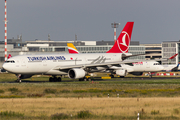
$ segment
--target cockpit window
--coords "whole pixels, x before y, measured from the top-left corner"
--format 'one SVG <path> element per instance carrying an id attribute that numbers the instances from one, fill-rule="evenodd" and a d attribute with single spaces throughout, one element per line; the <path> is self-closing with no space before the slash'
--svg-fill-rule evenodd
<path id="1" fill-rule="evenodd" d="M 161 65 L 159 63 L 155 63 L 152 65 Z"/>
<path id="2" fill-rule="evenodd" d="M 5 63 L 15 63 L 15 61 L 13 60 L 9 60 L 5 61 Z"/>

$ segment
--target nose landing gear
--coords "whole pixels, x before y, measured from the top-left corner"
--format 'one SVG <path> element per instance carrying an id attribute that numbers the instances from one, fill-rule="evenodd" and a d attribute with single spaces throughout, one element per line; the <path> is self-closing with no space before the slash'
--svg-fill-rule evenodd
<path id="1" fill-rule="evenodd" d="M 20 79 L 21 75 L 22 74 L 18 74 L 16 75 L 17 77 L 16 83 L 17 82 L 21 83 L 21 77 Z"/>

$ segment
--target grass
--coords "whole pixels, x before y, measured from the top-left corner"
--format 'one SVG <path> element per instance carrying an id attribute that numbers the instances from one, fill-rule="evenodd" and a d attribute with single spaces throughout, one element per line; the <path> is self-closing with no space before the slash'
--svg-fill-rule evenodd
<path id="1" fill-rule="evenodd" d="M 0 74 L 0 78 L 6 77 L 5 78 L 10 82 L 4 82 L 4 81 L 0 79 L 1 83 L 0 84 L 0 98 L 15 98 L 38 97 L 38 98 L 42 97 L 46 97 L 50 98 L 55 97 L 66 97 L 64 98 L 71 97 L 107 97 L 108 93 L 111 97 L 117 97 L 117 93 L 119 97 L 176 97 L 180 96 L 180 79 L 165 79 L 167 78 L 161 79 L 147 79 L 143 80 L 139 77 L 135 78 L 116 78 L 109 80 L 96 79 L 96 81 L 92 83 L 92 82 L 85 81 L 87 82 L 80 82 L 76 80 L 67 80 L 67 78 L 63 78 L 63 82 L 51 82 L 51 83 L 47 81 L 48 77 L 49 76 L 35 76 L 30 79 L 34 79 L 34 80 L 30 82 L 26 79 L 27 82 L 20 83 L 16 83 L 11 81 L 12 74 L 9 74 L 5 73 L 7 74 Z"/>
<path id="2" fill-rule="evenodd" d="M 26 82 L 18 83 L 12 82 L 17 78 L 14 75 L 6 73 L 7 74 L 0 74 L 0 110 L 2 114 L 7 114 L 8 118 L 4 115 L 0 115 L 0 119 L 67 119 L 125 119 L 129 120 L 133 119 L 137 119 L 137 113 L 140 113 L 140 119 L 145 120 L 145 119 L 172 120 L 180 119 L 180 102 L 179 104 L 180 96 L 180 79 L 172 77 L 172 79 L 167 78 L 161 79 L 150 79 L 148 78 L 143 80 L 141 77 L 134 78 L 132 75 L 127 78 L 114 78 L 110 80 L 94 79 L 93 78 L 94 82 L 80 82 L 76 80 L 71 80 L 67 78 L 62 78 L 62 82 L 48 82 L 48 76 L 32 76 L 34 77 L 29 79 L 23 80 Z"/>
<path id="3" fill-rule="evenodd" d="M 152 119 L 156 118 L 163 119 L 167 119 L 171 120 L 175 119 L 179 119 L 180 117 L 179 111 L 180 105 L 179 103 L 180 97 L 176 98 L 139 98 L 139 100 L 136 99 L 138 98 L 78 98 L 40 98 L 36 99 L 38 98 L 8 99 L 0 99 L 1 109 L 2 113 L 6 113 L 6 111 L 11 111 L 11 113 L 6 114 L 10 117 L 29 118 L 33 118 L 44 119 L 44 117 L 47 119 L 64 119 L 62 118 L 69 119 L 83 119 L 87 118 L 94 119 L 124 119 L 122 118 L 129 119 L 129 120 L 137 118 L 137 113 L 140 113 L 140 119 L 148 119 L 146 118 Z M 5 117 L 3 116 L 0 115 L 0 117 Z"/>
<path id="4" fill-rule="evenodd" d="M 176 97 L 180 96 L 180 85 L 178 84 L 126 84 L 109 82 L 109 84 L 104 84 L 100 82 L 99 84 L 90 84 L 87 82 L 82 83 L 78 84 L 80 82 L 73 82 L 68 84 L 60 83 L 50 83 L 49 82 L 45 83 L 0 83 L 0 87 L 2 91 L 4 92 L 0 93 L 0 98 L 14 95 L 14 97 L 19 96 L 26 97 L 30 97 L 34 95 L 34 96 L 45 97 L 49 96 L 54 97 L 97 97 L 97 95 L 103 97 L 107 97 L 108 93 L 112 97 L 116 97 L 118 93 L 120 98 L 121 97 Z"/>
<path id="5" fill-rule="evenodd" d="M 0 113 L 0 117 L 19 117 L 17 118 L 22 117 L 25 115 L 23 114 L 18 112 L 8 111 L 1 111 Z"/>
<path id="6" fill-rule="evenodd" d="M 89 112 L 91 111 L 85 110 L 83 110 L 77 113 L 77 118 L 85 119 L 86 118 L 90 118 L 92 115 L 93 114 Z"/>

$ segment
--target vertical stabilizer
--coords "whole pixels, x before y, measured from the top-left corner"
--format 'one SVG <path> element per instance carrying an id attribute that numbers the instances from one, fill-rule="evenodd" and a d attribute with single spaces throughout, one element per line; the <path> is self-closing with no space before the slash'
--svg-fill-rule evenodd
<path id="1" fill-rule="evenodd" d="M 131 41 L 131 36 L 133 28 L 133 26 L 134 22 L 127 22 L 124 28 L 120 34 L 113 47 L 108 51 L 105 53 L 127 53 L 129 49 L 130 39 Z"/>
<path id="2" fill-rule="evenodd" d="M 10 53 L 8 56 L 8 59 L 12 57 L 12 55 Z"/>
<path id="3" fill-rule="evenodd" d="M 79 52 L 78 51 L 72 43 L 67 43 L 69 53 L 74 54 L 78 54 Z"/>
<path id="4" fill-rule="evenodd" d="M 174 59 L 178 54 L 177 52 L 176 54 L 169 58 L 170 59 Z"/>

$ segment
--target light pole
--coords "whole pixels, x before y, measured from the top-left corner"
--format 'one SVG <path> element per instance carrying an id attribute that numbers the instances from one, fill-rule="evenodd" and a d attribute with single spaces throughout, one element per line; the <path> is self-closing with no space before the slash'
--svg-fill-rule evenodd
<path id="1" fill-rule="evenodd" d="M 5 25 L 5 62 L 7 59 L 7 21 L 8 23 L 7 18 L 7 11 L 6 4 L 6 0 L 5 1 L 5 21 L 4 19 Z"/>
<path id="2" fill-rule="evenodd" d="M 114 28 L 114 44 L 116 41 L 116 27 L 117 29 L 120 24 L 121 23 L 114 23 L 116 22 L 112 23 L 111 22 L 111 27 Z"/>

